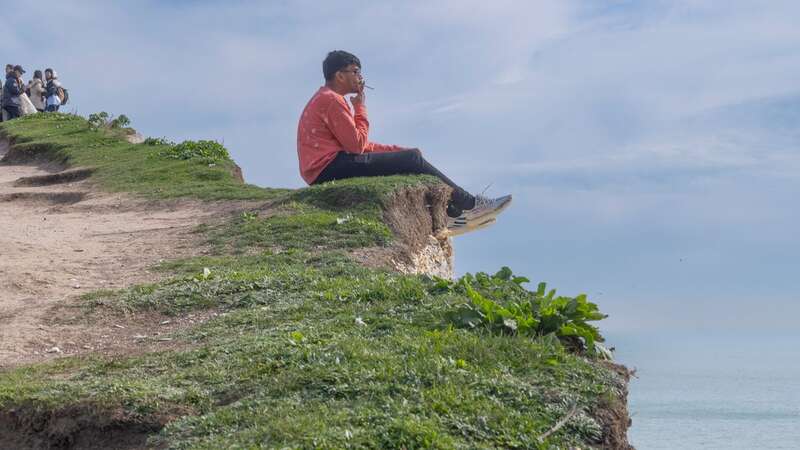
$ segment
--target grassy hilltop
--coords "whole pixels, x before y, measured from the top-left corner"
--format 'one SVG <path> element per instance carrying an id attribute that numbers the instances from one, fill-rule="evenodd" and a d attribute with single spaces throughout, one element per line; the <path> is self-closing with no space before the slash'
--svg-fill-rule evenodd
<path id="1" fill-rule="evenodd" d="M 234 213 L 228 220 L 197 228 L 212 251 L 207 256 L 163 262 L 157 269 L 168 277 L 159 283 L 89 293 L 70 307 L 81 310 L 87 321 L 119 316 L 119 322 L 142 313 L 171 318 L 210 310 L 219 314 L 171 335 L 171 350 L 110 356 L 89 355 L 0 370 L 0 442 L 89 447 L 87 437 L 123 448 L 548 448 L 625 447 L 627 371 L 603 360 L 600 332 L 588 323 L 604 317 L 585 296 L 561 297 L 541 285 L 530 291 L 528 280 L 504 268 L 493 274 L 475 274 L 453 281 L 364 267 L 351 258 L 353 250 L 388 247 L 397 237 L 383 218 L 388 198 L 405 189 L 438 184 L 430 177 L 392 177 L 352 180 L 297 190 L 267 189 L 241 183 L 235 178 L 236 168 L 223 149 L 208 142 L 175 144 L 154 138 L 143 144 L 128 144 L 120 130 L 67 114 L 40 114 L 0 124 L 0 133 L 12 142 L 15 159 L 55 161 L 65 166 L 94 168 L 90 181 L 99 190 L 128 193 L 154 200 L 185 198 L 213 201 L 260 200 L 262 208 Z"/>

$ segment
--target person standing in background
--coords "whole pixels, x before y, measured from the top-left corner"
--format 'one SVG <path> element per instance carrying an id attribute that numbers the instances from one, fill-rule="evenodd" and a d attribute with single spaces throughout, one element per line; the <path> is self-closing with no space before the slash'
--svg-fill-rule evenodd
<path id="1" fill-rule="evenodd" d="M 1 105 L 2 105 L 3 91 L 2 86 L 0 86 L 0 121 L 4 121 L 8 120 L 7 114 Z M 5 76 L 7 76 L 13 69 L 13 65 L 11 64 L 6 64 L 5 69 Z M 5 78 L 2 79 L 5 80 Z M 3 83 L 4 85 L 4 80 Z"/>
<path id="2" fill-rule="evenodd" d="M 20 95 L 24 93 L 24 84 L 21 77 L 25 72 L 21 65 L 16 65 L 11 72 L 7 73 L 5 83 L 3 87 L 3 96 L 2 103 L 3 109 L 7 114 L 9 120 L 19 117 L 21 114 L 21 102 Z"/>
<path id="3" fill-rule="evenodd" d="M 43 79 L 43 73 L 39 70 L 35 70 L 33 77 L 28 84 L 28 90 L 30 99 L 38 112 L 44 112 L 46 107 L 45 100 L 45 95 L 47 91 Z"/>
<path id="4" fill-rule="evenodd" d="M 58 74 L 51 68 L 47 68 L 45 71 L 45 78 L 47 82 L 46 87 L 46 103 L 45 112 L 57 112 L 61 104 L 61 98 L 58 91 L 63 88 L 58 80 Z"/>

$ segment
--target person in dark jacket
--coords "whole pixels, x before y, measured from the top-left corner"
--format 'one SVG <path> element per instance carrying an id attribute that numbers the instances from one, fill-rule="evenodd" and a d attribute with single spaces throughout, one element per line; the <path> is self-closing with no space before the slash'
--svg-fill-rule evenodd
<path id="1" fill-rule="evenodd" d="M 57 112 L 61 104 L 61 99 L 58 94 L 58 92 L 62 87 L 58 79 L 57 73 L 51 68 L 47 68 L 45 71 L 45 77 L 47 82 L 46 87 L 46 112 Z"/>
<path id="2" fill-rule="evenodd" d="M 0 121 L 8 120 L 8 115 L 2 107 L 3 86 L 5 78 L 0 78 Z M 5 69 L 5 76 L 6 76 L 13 71 L 13 64 L 6 64 Z"/>
<path id="3" fill-rule="evenodd" d="M 7 74 L 5 83 L 3 87 L 3 96 L 2 103 L 3 109 L 7 112 L 9 120 L 19 117 L 21 114 L 21 102 L 20 95 L 25 92 L 25 87 L 22 81 L 22 76 L 25 72 L 23 68 L 19 65 L 14 66 L 12 71 Z"/>

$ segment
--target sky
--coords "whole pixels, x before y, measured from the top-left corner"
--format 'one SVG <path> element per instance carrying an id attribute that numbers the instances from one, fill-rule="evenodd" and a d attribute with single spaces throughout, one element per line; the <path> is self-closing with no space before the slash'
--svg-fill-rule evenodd
<path id="1" fill-rule="evenodd" d="M 421 148 L 426 158 L 466 189 L 491 195 L 514 194 L 514 203 L 492 228 L 455 239 L 457 272 L 494 271 L 505 265 L 537 282 L 545 281 L 564 295 L 588 294 L 610 316 L 602 327 L 614 333 L 668 330 L 709 333 L 793 331 L 800 311 L 800 276 L 797 195 L 800 191 L 800 51 L 799 3 L 787 1 L 592 1 L 558 0 L 489 2 L 465 0 L 387 2 L 237 1 L 61 1 L 4 4 L 3 16 L 9 30 L 0 39 L 0 55 L 29 71 L 53 66 L 70 92 L 70 110 L 85 115 L 102 110 L 127 115 L 142 134 L 173 139 L 214 139 L 224 143 L 244 171 L 247 181 L 261 186 L 302 188 L 296 157 L 296 123 L 307 100 L 322 83 L 321 62 L 329 50 L 344 49 L 359 55 L 367 82 L 376 89 L 367 92 L 372 141 Z"/>

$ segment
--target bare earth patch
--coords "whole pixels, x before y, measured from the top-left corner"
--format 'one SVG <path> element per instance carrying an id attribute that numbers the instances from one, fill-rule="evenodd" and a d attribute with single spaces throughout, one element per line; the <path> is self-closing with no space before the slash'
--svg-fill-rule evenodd
<path id="1" fill-rule="evenodd" d="M 252 202 L 145 201 L 120 194 L 102 193 L 88 181 L 63 176 L 64 182 L 34 186 L 18 182 L 21 178 L 51 175 L 54 167 L 31 165 L 4 165 L 0 167 L 0 368 L 77 353 L 116 353 L 170 345 L 170 341 L 160 335 L 202 319 L 200 315 L 170 320 L 152 315 L 138 315 L 121 322 L 119 318 L 81 320 L 82 309 L 63 307 L 75 302 L 81 294 L 100 289 L 117 289 L 139 283 L 158 281 L 160 275 L 148 269 L 162 260 L 196 255 L 204 251 L 201 237 L 192 232 L 196 226 L 228 215 L 233 211 L 252 206 Z"/>

